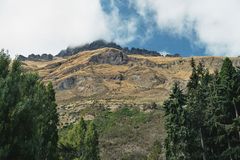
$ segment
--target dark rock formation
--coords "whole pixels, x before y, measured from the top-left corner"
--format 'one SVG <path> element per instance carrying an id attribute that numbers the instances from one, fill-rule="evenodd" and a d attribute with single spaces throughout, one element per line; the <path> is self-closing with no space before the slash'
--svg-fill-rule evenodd
<path id="1" fill-rule="evenodd" d="M 22 55 L 19 55 L 17 58 L 18 60 L 23 61 L 27 60 L 28 58 Z"/>
<path id="2" fill-rule="evenodd" d="M 181 57 L 181 55 L 177 53 L 172 55 L 171 54 L 167 54 L 166 57 Z"/>
<path id="3" fill-rule="evenodd" d="M 116 50 L 112 49 L 108 51 L 91 57 L 89 61 L 89 62 L 101 64 L 106 64 L 119 65 L 126 64 L 128 61 L 128 56 L 123 52 L 119 50 Z"/>
<path id="4" fill-rule="evenodd" d="M 157 56 L 162 56 L 159 52 L 155 51 L 145 50 L 147 49 L 134 48 L 128 49 L 130 48 L 125 48 L 122 50 L 128 54 L 137 54 L 142 55 Z"/>
<path id="5" fill-rule="evenodd" d="M 40 57 L 40 59 L 45 60 L 52 60 L 53 58 L 54 57 L 50 54 L 42 54 Z"/>
<path id="6" fill-rule="evenodd" d="M 65 79 L 59 83 L 58 88 L 59 90 L 63 90 L 72 88 L 75 84 L 76 80 L 76 77 L 69 77 Z"/>
<path id="7" fill-rule="evenodd" d="M 99 49 L 102 48 L 113 48 L 121 50 L 127 54 L 138 54 L 143 55 L 158 56 L 162 56 L 159 52 L 155 51 L 148 50 L 146 49 L 134 48 L 129 48 L 127 47 L 123 48 L 119 45 L 113 42 L 107 42 L 103 40 L 98 40 L 88 44 L 86 44 L 82 46 L 74 47 L 69 47 L 66 49 L 59 52 L 56 56 L 61 57 L 69 56 L 74 55 L 80 52 L 86 51 Z M 174 54 L 176 55 L 168 55 L 170 58 L 170 56 L 173 57 L 179 56 L 179 54 Z"/>
<path id="8" fill-rule="evenodd" d="M 111 42 L 110 43 L 103 40 L 98 40 L 93 42 L 92 43 L 83 45 L 84 46 L 72 47 L 74 48 L 70 47 L 69 47 L 65 50 L 60 51 L 60 53 L 55 56 L 61 57 L 70 56 L 78 53 L 83 51 L 94 50 L 107 47 L 111 48 L 120 49 L 120 50 L 123 48 L 115 43 Z"/>
<path id="9" fill-rule="evenodd" d="M 39 55 L 40 54 L 34 55 L 36 54 L 31 54 L 27 57 L 23 56 L 24 55 L 19 55 L 17 59 L 21 61 L 29 60 L 32 61 L 41 61 L 42 60 L 49 61 L 53 59 L 53 55 L 49 54 L 45 54 Z"/>

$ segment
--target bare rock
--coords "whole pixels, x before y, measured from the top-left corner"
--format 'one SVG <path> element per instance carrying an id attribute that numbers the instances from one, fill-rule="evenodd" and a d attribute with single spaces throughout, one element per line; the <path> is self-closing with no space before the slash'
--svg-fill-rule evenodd
<path id="1" fill-rule="evenodd" d="M 95 55 L 90 58 L 89 62 L 100 64 L 104 64 L 119 65 L 127 64 L 128 62 L 128 56 L 123 52 L 119 50 L 113 49 L 111 49 L 106 52 Z"/>
<path id="2" fill-rule="evenodd" d="M 60 90 L 70 89 L 71 88 L 75 85 L 76 81 L 76 77 L 69 77 L 65 79 L 59 83 L 58 88 Z"/>

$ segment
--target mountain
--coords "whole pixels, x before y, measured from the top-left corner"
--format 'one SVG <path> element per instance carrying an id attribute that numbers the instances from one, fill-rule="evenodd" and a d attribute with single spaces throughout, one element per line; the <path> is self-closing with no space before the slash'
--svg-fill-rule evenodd
<path id="1" fill-rule="evenodd" d="M 122 49 L 110 48 L 107 47 L 94 50 L 82 51 L 70 56 L 61 56 L 53 57 L 53 60 L 36 61 L 28 59 L 22 62 L 25 70 L 37 72 L 44 82 L 52 81 L 55 89 L 60 123 L 59 125 L 63 130 L 75 122 L 82 116 L 87 120 L 94 119 L 100 132 L 99 143 L 100 141 L 101 158 L 105 160 L 118 159 L 146 159 L 146 155 L 150 152 L 153 144 L 158 141 L 163 145 L 165 134 L 163 125 L 164 114 L 160 106 L 164 100 L 168 98 L 170 90 L 174 82 L 179 81 L 182 88 L 184 89 L 191 73 L 191 69 L 190 65 L 191 57 L 173 57 L 157 56 L 146 54 L 129 54 Z M 209 70 L 212 73 L 221 67 L 224 57 L 218 57 L 206 56 L 204 57 L 193 57 L 197 63 L 201 61 Z M 231 58 L 235 66 L 240 67 L 240 57 Z"/>
<path id="2" fill-rule="evenodd" d="M 56 57 L 50 61 L 31 61 L 27 60 L 23 62 L 25 69 L 38 72 L 44 81 L 52 81 L 56 90 L 56 96 L 62 116 L 68 115 L 68 120 L 65 122 L 73 122 L 80 117 L 71 116 L 71 114 L 91 104 L 96 101 L 100 102 L 111 108 L 116 108 L 123 104 L 133 105 L 140 107 L 152 102 L 161 103 L 168 97 L 170 88 L 175 81 L 179 81 L 184 88 L 191 73 L 190 61 L 191 57 L 172 57 L 154 56 L 134 54 L 127 54 L 120 49 L 112 48 L 103 48 L 95 50 L 79 52 L 78 54 L 66 57 Z M 213 72 L 221 66 L 223 57 L 194 57 L 197 63 L 200 61 Z M 232 58 L 233 62 L 235 66 L 240 66 L 240 58 Z M 76 105 L 71 106 L 66 110 L 60 107 L 68 105 L 71 103 Z"/>
<path id="3" fill-rule="evenodd" d="M 99 49 L 104 48 L 114 48 L 120 50 L 125 53 L 130 55 L 133 54 L 151 56 L 163 56 L 158 52 L 145 49 L 137 48 L 129 48 L 127 47 L 123 48 L 119 45 L 113 42 L 109 42 L 102 40 L 97 40 L 90 43 L 88 43 L 84 45 L 75 47 L 68 47 L 65 49 L 60 51 L 55 57 L 65 57 L 74 55 L 84 51 L 90 51 Z M 18 60 L 23 61 L 27 60 L 34 61 L 45 61 L 52 60 L 54 56 L 53 55 L 44 53 L 44 54 L 41 55 L 37 54 L 30 54 L 30 55 L 26 57 L 22 55 L 19 55 L 17 58 Z M 164 55 L 167 57 L 180 57 L 181 55 L 177 53 L 172 55 L 170 54 Z"/>

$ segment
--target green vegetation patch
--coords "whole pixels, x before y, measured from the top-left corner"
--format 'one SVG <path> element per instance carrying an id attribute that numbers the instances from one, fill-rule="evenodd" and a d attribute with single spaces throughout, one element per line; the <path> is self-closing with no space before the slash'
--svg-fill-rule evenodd
<path id="1" fill-rule="evenodd" d="M 80 113 L 81 116 L 88 115 L 90 114 L 95 116 L 94 123 L 98 132 L 99 136 L 99 140 L 100 156 L 102 160 L 122 159 L 127 160 L 132 160 L 136 159 L 139 160 L 143 159 L 146 160 L 148 156 L 152 151 L 153 146 L 155 141 L 159 140 L 159 141 L 163 142 L 164 136 L 162 116 L 163 116 L 162 111 L 157 109 L 150 112 L 144 112 L 139 109 L 135 107 L 125 106 L 120 108 L 113 112 L 98 105 L 94 105 L 94 106 L 87 108 Z M 72 129 L 75 124 L 74 125 L 70 125 L 60 130 L 59 134 L 61 139 L 62 136 L 66 135 L 67 131 Z"/>
<path id="2" fill-rule="evenodd" d="M 162 123 L 163 125 L 162 118 L 162 112 L 158 110 L 154 110 L 151 112 L 145 112 L 141 111 L 137 108 L 129 107 L 126 106 L 121 108 L 114 112 L 108 111 L 104 111 L 100 113 L 96 117 L 94 121 L 97 127 L 99 135 L 101 155 L 101 159 L 129 159 L 133 160 L 136 159 L 140 160 L 142 159 L 146 159 L 153 145 L 156 140 L 162 140 L 164 136 L 163 128 Z"/>

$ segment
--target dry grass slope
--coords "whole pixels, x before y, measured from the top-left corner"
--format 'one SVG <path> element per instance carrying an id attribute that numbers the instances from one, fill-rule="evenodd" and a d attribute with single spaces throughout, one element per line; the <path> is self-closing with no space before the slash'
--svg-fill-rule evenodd
<path id="1" fill-rule="evenodd" d="M 101 55 L 100 57 L 107 58 L 114 61 L 119 60 L 123 60 L 119 56 L 120 51 L 112 48 L 97 49 L 99 50 L 81 52 L 73 56 L 62 58 L 55 58 L 51 61 L 42 61 L 38 62 L 34 61 L 25 61 L 24 65 L 27 70 L 38 72 L 45 82 L 52 81 L 55 87 L 57 100 L 61 114 L 66 116 L 69 120 L 64 119 L 64 121 L 71 122 L 75 121 L 78 117 L 69 116 L 73 113 L 97 101 L 111 108 L 116 108 L 122 104 L 126 104 L 136 106 L 143 106 L 144 104 L 154 102 L 161 103 L 168 97 L 170 88 L 175 81 L 179 81 L 184 88 L 191 73 L 190 60 L 192 59 L 188 57 L 158 57 L 138 55 L 128 55 L 128 62 L 121 65 L 117 65 L 105 63 L 95 63 L 89 60 L 91 60 L 93 56 Z M 196 63 L 202 61 L 207 68 L 212 72 L 221 66 L 223 57 L 212 57 L 194 57 Z M 233 62 L 235 66 L 240 66 L 240 58 L 232 58 Z"/>

